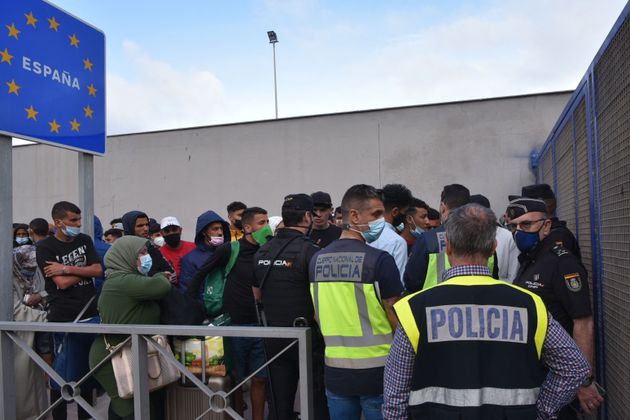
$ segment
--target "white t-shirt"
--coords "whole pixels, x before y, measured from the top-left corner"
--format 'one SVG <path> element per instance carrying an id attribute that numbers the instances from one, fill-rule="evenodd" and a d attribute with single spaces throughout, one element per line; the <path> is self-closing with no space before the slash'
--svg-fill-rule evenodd
<path id="1" fill-rule="evenodd" d="M 369 244 L 370 246 L 388 252 L 394 259 L 399 270 L 401 283 L 403 282 L 403 276 L 408 257 L 407 252 L 407 244 L 404 238 L 403 238 L 397 233 L 392 225 L 386 222 L 385 227 L 377 240 Z"/>
<path id="2" fill-rule="evenodd" d="M 518 255 L 520 255 L 520 251 L 517 247 L 512 235 L 510 231 L 502 227 L 497 227 L 496 235 L 497 245 L 497 249 L 496 249 L 499 272 L 499 279 L 512 283 L 516 277 L 519 267 Z"/>

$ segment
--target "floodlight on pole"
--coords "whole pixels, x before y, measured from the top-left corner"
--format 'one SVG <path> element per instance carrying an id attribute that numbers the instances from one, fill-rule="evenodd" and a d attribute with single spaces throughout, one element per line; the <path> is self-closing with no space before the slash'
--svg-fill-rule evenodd
<path id="1" fill-rule="evenodd" d="M 269 39 L 269 43 L 272 44 L 273 50 L 273 58 L 274 80 L 274 87 L 275 109 L 275 118 L 278 119 L 278 110 L 277 87 L 276 64 L 275 48 L 275 44 L 279 42 L 275 31 L 268 31 L 267 34 Z"/>

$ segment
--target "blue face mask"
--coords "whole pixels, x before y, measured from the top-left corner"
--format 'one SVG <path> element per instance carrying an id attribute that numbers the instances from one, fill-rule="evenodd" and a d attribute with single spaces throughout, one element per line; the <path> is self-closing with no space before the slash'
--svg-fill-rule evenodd
<path id="1" fill-rule="evenodd" d="M 65 226 L 65 228 L 62 228 L 62 232 L 63 232 L 65 236 L 72 238 L 73 238 L 79 235 L 80 233 L 80 229 L 79 227 Z"/>
<path id="2" fill-rule="evenodd" d="M 368 223 L 369 229 L 366 231 L 360 232 L 363 237 L 367 243 L 371 243 L 377 240 L 380 236 L 385 226 L 385 219 L 382 217 L 378 219 Z"/>
<path id="3" fill-rule="evenodd" d="M 146 275 L 147 275 L 150 270 L 152 266 L 152 259 L 150 255 L 146 254 L 139 257 L 140 261 L 140 266 L 138 269 L 141 274 Z"/>
<path id="4" fill-rule="evenodd" d="M 425 231 L 418 227 L 417 227 L 412 231 L 411 232 L 412 236 L 416 238 L 420 238 L 423 234 L 424 232 Z"/>
<path id="5" fill-rule="evenodd" d="M 29 239 L 28 237 L 16 237 L 15 240 L 18 245 L 24 245 L 28 243 Z"/>
<path id="6" fill-rule="evenodd" d="M 528 232 L 517 230 L 514 234 L 514 239 L 519 250 L 524 253 L 527 253 L 534 249 L 539 242 L 539 232 Z"/>

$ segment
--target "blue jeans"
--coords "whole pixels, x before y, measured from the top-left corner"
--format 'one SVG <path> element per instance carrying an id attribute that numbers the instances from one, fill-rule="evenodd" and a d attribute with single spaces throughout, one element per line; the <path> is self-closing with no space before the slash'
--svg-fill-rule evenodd
<path id="1" fill-rule="evenodd" d="M 360 420 L 362 411 L 364 416 L 365 420 L 382 420 L 383 418 L 381 410 L 383 402 L 383 395 L 359 396 L 341 396 L 333 393 L 326 388 L 326 393 L 329 411 L 331 420 Z"/>
<path id="2" fill-rule="evenodd" d="M 256 370 L 266 363 L 264 346 L 262 338 L 246 337 L 232 337 L 232 354 L 234 369 L 239 382 Z M 267 378 L 267 368 L 264 368 L 254 376 L 261 378 Z M 240 326 L 254 326 L 253 324 L 239 325 Z"/>

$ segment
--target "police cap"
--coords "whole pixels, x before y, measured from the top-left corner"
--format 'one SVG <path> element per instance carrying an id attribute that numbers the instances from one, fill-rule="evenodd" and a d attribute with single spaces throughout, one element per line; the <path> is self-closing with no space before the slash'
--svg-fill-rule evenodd
<path id="1" fill-rule="evenodd" d="M 517 195 L 508 195 L 508 202 L 511 202 L 519 198 L 521 198 L 521 196 Z"/>
<path id="2" fill-rule="evenodd" d="M 531 185 L 525 186 L 522 189 L 522 196 L 527 198 L 542 199 L 542 200 L 549 199 L 554 199 L 555 197 L 554 192 L 548 184 L 535 184 Z"/>
<path id="3" fill-rule="evenodd" d="M 309 195 L 302 193 L 297 194 L 292 194 L 288 195 L 284 198 L 284 202 L 282 206 L 282 211 L 287 210 L 306 211 L 313 212 L 313 199 Z"/>
<path id="4" fill-rule="evenodd" d="M 527 213 L 534 212 L 539 212 L 546 213 L 547 209 L 544 201 L 537 199 L 528 198 L 522 197 L 523 198 L 518 198 L 510 202 L 507 208 L 507 214 L 510 219 L 515 219 Z"/>

